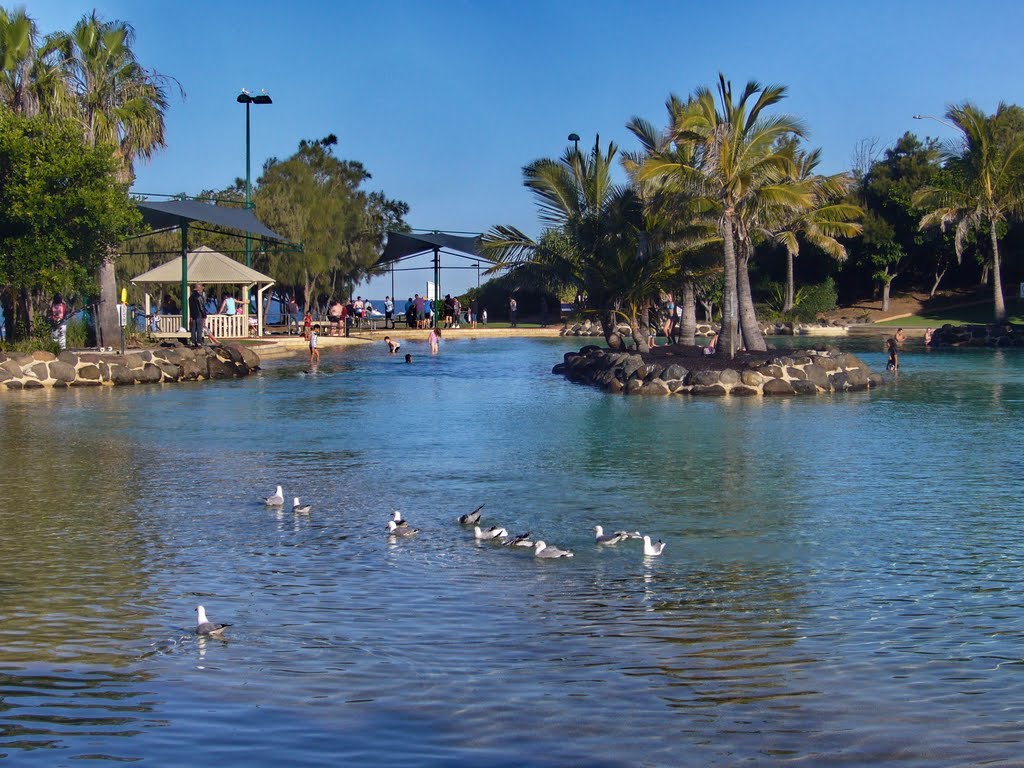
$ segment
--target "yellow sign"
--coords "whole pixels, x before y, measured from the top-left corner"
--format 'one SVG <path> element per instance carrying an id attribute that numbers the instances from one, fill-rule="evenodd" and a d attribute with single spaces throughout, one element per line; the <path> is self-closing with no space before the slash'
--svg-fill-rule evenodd
<path id="1" fill-rule="evenodd" d="M 121 303 L 126 305 L 127 301 L 127 288 L 123 286 L 121 293 Z"/>

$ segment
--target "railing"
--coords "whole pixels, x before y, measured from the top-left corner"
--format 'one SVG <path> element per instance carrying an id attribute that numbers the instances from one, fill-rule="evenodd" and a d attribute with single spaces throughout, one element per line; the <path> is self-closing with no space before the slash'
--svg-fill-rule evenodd
<path id="1" fill-rule="evenodd" d="M 245 338 L 249 336 L 251 324 L 247 315 L 238 314 L 232 315 L 211 314 L 207 316 L 205 326 L 206 331 L 217 339 L 226 338 Z M 182 319 L 180 315 L 157 315 L 159 333 L 178 333 L 182 327 Z"/>

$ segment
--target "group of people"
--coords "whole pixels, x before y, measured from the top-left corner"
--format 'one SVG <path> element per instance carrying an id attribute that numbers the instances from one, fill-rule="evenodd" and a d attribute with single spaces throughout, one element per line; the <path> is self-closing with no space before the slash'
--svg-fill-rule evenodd
<path id="1" fill-rule="evenodd" d="M 903 328 L 897 328 L 895 334 L 887 340 L 886 347 L 888 355 L 887 367 L 887 371 L 898 372 L 899 366 L 899 351 L 906 340 L 906 335 Z M 926 347 L 931 345 L 934 333 L 934 329 L 929 327 L 924 330 L 923 340 Z"/>

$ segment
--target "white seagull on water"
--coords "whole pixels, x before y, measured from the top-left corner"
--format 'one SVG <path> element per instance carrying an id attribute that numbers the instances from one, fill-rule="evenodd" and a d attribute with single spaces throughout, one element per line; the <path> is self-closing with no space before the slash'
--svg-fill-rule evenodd
<path id="1" fill-rule="evenodd" d="M 604 545 L 614 545 L 630 538 L 640 538 L 639 532 L 634 534 L 626 531 L 617 531 L 611 534 L 604 534 L 602 525 L 595 525 L 594 529 L 596 537 L 596 543 Z"/>
<path id="2" fill-rule="evenodd" d="M 660 540 L 656 543 L 651 542 L 650 536 L 643 536 L 644 544 L 644 556 L 660 556 L 664 550 L 665 544 L 664 542 Z"/>
<path id="3" fill-rule="evenodd" d="M 530 538 L 530 532 L 527 532 L 514 537 L 510 537 L 503 542 L 503 546 L 522 547 L 534 547 L 534 542 Z"/>
<path id="4" fill-rule="evenodd" d="M 458 519 L 459 523 L 463 525 L 475 525 L 480 522 L 483 505 L 481 505 L 471 512 L 461 515 Z"/>
<path id="5" fill-rule="evenodd" d="M 388 520 L 388 527 L 389 535 L 400 537 L 407 537 L 415 535 L 419 533 L 419 529 L 413 528 L 406 526 L 400 526 L 393 520 Z"/>
<path id="6" fill-rule="evenodd" d="M 311 504 L 300 504 L 300 497 L 293 497 L 293 503 L 292 512 L 299 514 L 309 514 L 311 510 Z"/>
<path id="7" fill-rule="evenodd" d="M 540 540 L 534 543 L 535 550 L 534 555 L 538 558 L 549 558 L 572 557 L 574 556 L 571 551 L 563 550 L 556 547 L 548 546 L 544 541 Z"/>
<path id="8" fill-rule="evenodd" d="M 488 541 L 508 536 L 508 532 L 506 529 L 499 527 L 492 527 L 486 530 L 481 530 L 480 526 L 474 526 L 474 533 L 475 539 L 483 541 Z"/>
<path id="9" fill-rule="evenodd" d="M 203 606 L 199 605 L 196 609 L 197 613 L 197 621 L 196 634 L 201 635 L 220 635 L 231 624 L 223 624 L 210 622 L 207 617 Z"/>
<path id="10" fill-rule="evenodd" d="M 394 522 L 397 527 L 408 527 L 408 522 L 402 518 L 402 514 L 399 510 L 395 510 L 391 513 L 392 515 L 391 521 Z"/>
<path id="11" fill-rule="evenodd" d="M 275 494 L 267 497 L 264 499 L 266 506 L 280 506 L 284 504 L 284 497 L 282 487 L 281 485 L 277 485 Z"/>

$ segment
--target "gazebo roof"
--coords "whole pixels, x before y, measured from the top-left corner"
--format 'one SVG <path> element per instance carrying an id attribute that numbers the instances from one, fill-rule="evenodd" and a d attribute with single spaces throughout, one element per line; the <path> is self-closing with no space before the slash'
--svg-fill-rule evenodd
<path id="1" fill-rule="evenodd" d="M 189 283 L 246 285 L 260 283 L 274 284 L 274 279 L 203 245 L 186 254 Z M 169 284 L 178 283 L 182 281 L 181 256 L 172 260 L 132 279 L 131 283 L 162 283 Z"/>

